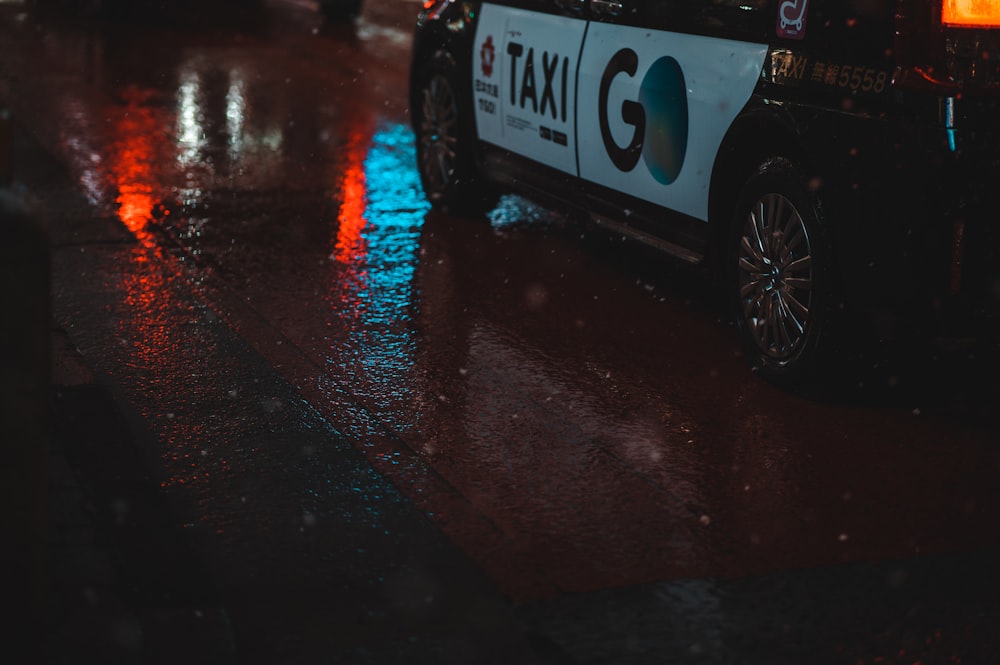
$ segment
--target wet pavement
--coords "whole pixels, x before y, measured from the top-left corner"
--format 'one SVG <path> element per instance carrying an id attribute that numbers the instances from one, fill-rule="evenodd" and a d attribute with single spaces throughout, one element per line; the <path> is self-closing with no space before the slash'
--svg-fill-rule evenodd
<path id="1" fill-rule="evenodd" d="M 999 662 L 1000 581 L 993 565 L 999 548 L 1000 468 L 995 363 L 931 359 L 857 378 L 873 388 L 847 399 L 805 398 L 775 390 L 748 371 L 710 293 L 694 275 L 636 247 L 514 198 L 507 198 L 483 221 L 432 213 L 420 194 L 407 115 L 408 38 L 415 2 L 369 3 L 356 25 L 326 25 L 310 3 L 275 2 L 251 11 L 185 20 L 69 20 L 18 2 L 0 3 L 0 98 L 18 125 L 15 172 L 45 206 L 52 244 L 55 383 L 53 450 L 66 465 L 59 487 L 84 495 L 90 508 L 66 520 L 83 526 L 100 585 L 65 577 L 49 645 L 55 662 L 78 662 L 93 642 L 106 662 L 177 662 L 304 663 L 990 663 Z M 64 528 L 56 552 L 76 541 Z"/>

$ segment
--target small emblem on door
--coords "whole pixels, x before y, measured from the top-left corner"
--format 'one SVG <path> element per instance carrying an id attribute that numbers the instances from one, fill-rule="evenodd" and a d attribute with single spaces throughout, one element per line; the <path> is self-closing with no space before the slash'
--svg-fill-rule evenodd
<path id="1" fill-rule="evenodd" d="M 488 78 L 492 76 L 493 68 L 495 57 L 495 48 L 494 48 L 492 36 L 490 34 L 482 45 L 480 53 L 481 61 L 481 66 L 483 75 Z"/>
<path id="2" fill-rule="evenodd" d="M 808 0 L 784 0 L 779 4 L 776 31 L 778 36 L 783 38 L 800 40 L 804 38 L 805 34 L 806 21 Z"/>

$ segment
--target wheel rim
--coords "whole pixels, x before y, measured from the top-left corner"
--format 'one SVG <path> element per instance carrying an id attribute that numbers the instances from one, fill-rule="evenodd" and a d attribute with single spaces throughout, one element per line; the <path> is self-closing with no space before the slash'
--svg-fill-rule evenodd
<path id="1" fill-rule="evenodd" d="M 458 117 L 456 100 L 450 84 L 443 75 L 438 74 L 432 77 L 423 89 L 422 112 L 420 125 L 421 169 L 429 195 L 439 195 L 445 191 L 452 181 L 456 163 L 457 123 Z"/>
<path id="2" fill-rule="evenodd" d="M 763 196 L 752 206 L 745 221 L 739 248 L 739 283 L 743 322 L 760 351 L 778 364 L 790 361 L 801 348 L 807 335 L 813 303 L 813 258 L 808 230 L 800 214 L 790 200 L 780 194 L 772 193 Z"/>

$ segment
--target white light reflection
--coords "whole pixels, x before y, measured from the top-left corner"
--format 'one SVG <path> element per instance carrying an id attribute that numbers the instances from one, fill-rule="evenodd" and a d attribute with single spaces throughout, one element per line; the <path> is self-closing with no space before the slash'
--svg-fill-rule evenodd
<path id="1" fill-rule="evenodd" d="M 411 42 L 412 38 L 411 32 L 394 27 L 383 26 L 368 22 L 362 19 L 358 21 L 355 27 L 355 33 L 360 40 L 365 41 L 373 41 L 388 42 L 400 48 L 407 48 Z"/>
<path id="2" fill-rule="evenodd" d="M 76 156 L 81 157 L 75 162 L 81 167 L 80 182 L 89 203 L 93 205 L 99 205 L 105 198 L 104 183 L 100 169 L 102 168 L 100 156 L 89 149 L 79 136 L 68 136 L 65 142 L 66 147 Z"/>
<path id="3" fill-rule="evenodd" d="M 182 75 L 180 85 L 178 89 L 178 111 L 177 115 L 178 131 L 178 162 L 183 166 L 188 167 L 198 162 L 205 143 L 205 134 L 203 126 L 203 114 L 200 101 L 201 88 L 199 75 L 195 72 L 185 71 Z"/>
<path id="4" fill-rule="evenodd" d="M 80 100 L 73 98 L 65 98 L 62 107 L 62 120 L 60 124 L 62 135 L 62 142 L 69 154 L 69 161 L 78 170 L 80 183 L 90 204 L 99 205 L 106 203 L 108 196 L 103 171 L 102 157 L 93 146 L 87 142 L 87 138 L 93 136 L 87 109 Z"/>
<path id="5" fill-rule="evenodd" d="M 246 117 L 246 84 L 241 72 L 233 69 L 230 73 L 230 83 L 226 98 L 226 123 L 230 157 L 234 159 L 242 153 L 244 140 L 243 136 Z"/>

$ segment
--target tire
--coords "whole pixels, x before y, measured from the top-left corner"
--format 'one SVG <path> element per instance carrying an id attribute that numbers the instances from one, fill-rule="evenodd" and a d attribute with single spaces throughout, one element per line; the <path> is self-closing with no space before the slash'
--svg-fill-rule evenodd
<path id="1" fill-rule="evenodd" d="M 739 196 L 729 240 L 727 256 L 728 273 L 727 284 L 742 345 L 752 367 L 767 380 L 784 387 L 812 388 L 819 381 L 832 357 L 831 335 L 835 308 L 831 249 L 816 195 L 808 189 L 801 174 L 786 161 L 770 161 L 762 166 L 745 184 Z"/>
<path id="2" fill-rule="evenodd" d="M 481 215 L 496 205 L 497 197 L 490 187 L 484 184 L 474 160 L 475 136 L 471 99 L 457 83 L 456 69 L 452 57 L 446 52 L 437 52 L 418 75 L 417 96 L 414 112 L 414 127 L 416 135 L 417 166 L 426 197 L 435 208 L 462 215 Z"/>
<path id="3" fill-rule="evenodd" d="M 362 6 L 362 0 L 320 0 L 320 10 L 323 15 L 328 21 L 337 22 L 345 22 L 350 21 L 357 17 L 361 12 Z"/>

